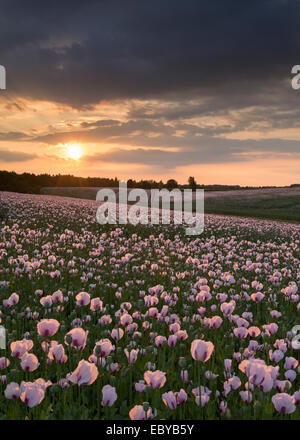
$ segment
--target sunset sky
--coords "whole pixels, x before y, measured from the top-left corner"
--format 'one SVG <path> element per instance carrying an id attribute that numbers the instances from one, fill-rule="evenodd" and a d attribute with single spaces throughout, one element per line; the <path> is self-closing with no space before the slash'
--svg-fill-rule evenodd
<path id="1" fill-rule="evenodd" d="M 21 172 L 74 174 L 78 176 L 167 179 L 173 177 L 183 184 L 191 174 L 203 184 L 286 185 L 300 182 L 300 92 L 291 88 L 292 66 L 300 63 L 300 9 L 298 1 L 288 0 L 219 1 L 179 0 L 119 0 L 56 2 L 2 0 L 0 16 L 0 64 L 7 68 L 7 90 L 0 90 L 0 169 Z"/>

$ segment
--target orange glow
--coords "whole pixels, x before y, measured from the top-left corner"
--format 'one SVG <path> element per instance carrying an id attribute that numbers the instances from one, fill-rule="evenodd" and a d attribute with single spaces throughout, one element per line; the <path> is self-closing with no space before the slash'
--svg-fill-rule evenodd
<path id="1" fill-rule="evenodd" d="M 68 144 L 70 145 L 66 145 L 67 149 L 67 152 L 68 158 L 75 160 L 79 160 L 82 156 L 82 152 L 81 147 L 77 144 Z"/>

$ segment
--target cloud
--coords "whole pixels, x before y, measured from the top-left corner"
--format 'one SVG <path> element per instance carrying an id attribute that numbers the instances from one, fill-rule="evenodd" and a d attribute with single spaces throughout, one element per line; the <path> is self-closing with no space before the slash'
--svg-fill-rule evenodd
<path id="1" fill-rule="evenodd" d="M 31 138 L 32 141 L 53 145 L 62 144 L 74 141 L 86 144 L 93 143 L 101 150 L 101 144 L 112 144 L 127 147 L 120 156 L 124 158 L 133 156 L 135 151 L 144 153 L 147 149 L 156 151 L 155 153 L 151 152 L 151 156 L 155 155 L 158 161 L 167 157 L 162 150 L 175 149 L 186 154 L 186 158 L 198 156 L 198 162 L 216 162 L 236 160 L 237 155 L 244 156 L 248 154 L 263 152 L 276 153 L 297 153 L 299 149 L 299 141 L 272 137 L 272 139 L 264 138 L 259 139 L 251 138 L 251 130 L 259 131 L 267 137 L 269 131 L 281 127 L 280 110 L 276 108 L 268 114 L 264 109 L 254 108 L 238 112 L 236 116 L 227 117 L 227 123 L 220 123 L 225 114 L 216 112 L 215 117 L 216 121 L 210 121 L 210 125 L 202 123 L 203 124 L 190 123 L 179 120 L 164 119 L 161 115 L 158 119 L 142 118 L 125 122 L 115 121 L 106 124 L 102 121 L 98 121 L 81 125 L 89 128 L 78 130 L 52 133 Z M 282 117 L 286 126 L 300 127 L 294 113 L 283 112 Z M 235 133 L 245 133 L 245 139 L 233 138 Z M 100 157 L 111 157 L 109 153 L 102 153 Z M 180 163 L 182 156 L 173 154 L 173 158 L 177 157 Z M 161 159 L 157 158 L 161 151 Z M 259 116 L 255 116 L 256 112 Z"/>
<path id="2" fill-rule="evenodd" d="M 33 117 L 38 125 L 31 135 L 24 132 L 31 123 L 16 118 L 17 128 L 10 121 L 1 123 L 0 141 L 22 141 L 53 146 L 73 141 L 85 144 L 86 152 L 92 144 L 93 152 L 81 160 L 126 164 L 135 163 L 164 168 L 203 163 L 225 163 L 252 160 L 258 155 L 299 154 L 299 142 L 284 138 L 288 129 L 297 130 L 300 126 L 299 93 L 290 87 L 291 67 L 298 62 L 300 45 L 298 36 L 300 3 L 293 0 L 254 0 L 247 2 L 212 0 L 208 2 L 172 0 L 173 2 L 129 0 L 124 9 L 124 0 L 83 1 L 73 0 L 71 9 L 67 2 L 42 4 L 36 0 L 3 0 L 1 6 L 0 29 L 0 43 L 1 63 L 7 68 L 7 89 L 1 96 L 10 102 L 4 111 L 25 113 L 26 109 L 17 102 L 45 101 L 58 104 L 43 112 L 43 118 Z M 30 153 L 0 152 L 6 162 L 30 160 Z M 103 144 L 119 145 L 105 153 L 100 152 Z M 116 109 L 106 116 L 102 110 L 108 104 Z M 118 105 L 127 108 L 127 114 L 118 112 Z"/>
<path id="3" fill-rule="evenodd" d="M 4 133 L 0 133 L 0 141 L 10 141 L 19 140 L 17 141 L 23 140 L 30 139 L 32 138 L 28 135 L 22 132 L 2 132 Z"/>
<path id="4" fill-rule="evenodd" d="M 221 151 L 217 154 L 213 154 L 208 150 L 203 149 L 202 151 L 191 150 L 189 151 L 183 150 L 175 152 L 156 149 L 154 150 L 139 148 L 137 149 L 131 149 L 127 150 L 123 149 L 112 149 L 108 152 L 87 156 L 84 158 L 89 162 L 101 162 L 121 164 L 141 164 L 153 167 L 167 169 L 173 169 L 179 166 L 204 163 L 210 163 L 243 161 L 247 160 L 247 157 L 237 155 L 236 157 L 231 153 L 228 154 L 226 151 Z"/>
<path id="5" fill-rule="evenodd" d="M 93 105 L 101 100 L 166 98 L 175 100 L 189 96 L 215 97 L 220 96 L 237 104 L 248 98 L 251 102 L 263 99 L 266 88 L 275 89 L 289 87 L 284 84 L 289 79 L 291 67 L 298 61 L 299 47 L 298 31 L 299 23 L 299 3 L 292 0 L 253 0 L 249 2 L 214 0 L 207 2 L 175 0 L 171 2 L 130 0 L 124 8 L 124 0 L 100 1 L 92 0 L 72 2 L 72 8 L 65 2 L 40 5 L 37 1 L 3 0 L 1 5 L 0 40 L 1 61 L 7 68 L 7 93 L 16 93 L 21 96 L 65 103 L 80 108 Z"/>
<path id="6" fill-rule="evenodd" d="M 0 161 L 9 163 L 12 162 L 24 162 L 29 161 L 38 157 L 36 154 L 27 153 L 19 151 L 0 150 Z"/>
<path id="7" fill-rule="evenodd" d="M 253 161 L 256 159 L 269 159 L 279 157 L 287 158 L 294 157 L 295 159 L 300 155 L 298 142 L 288 141 L 288 148 L 286 148 L 286 142 L 273 142 L 270 140 L 260 142 L 228 140 L 226 142 L 218 140 L 207 139 L 207 141 L 192 148 L 182 148 L 176 151 L 169 150 L 142 148 L 127 149 L 119 148 L 114 148 L 104 153 L 96 153 L 92 155 L 86 155 L 81 159 L 90 163 L 94 163 L 98 162 L 120 164 L 141 164 L 163 169 L 168 170 L 176 168 L 181 166 L 207 164 L 217 164 L 221 163 L 226 164 L 237 162 Z"/>

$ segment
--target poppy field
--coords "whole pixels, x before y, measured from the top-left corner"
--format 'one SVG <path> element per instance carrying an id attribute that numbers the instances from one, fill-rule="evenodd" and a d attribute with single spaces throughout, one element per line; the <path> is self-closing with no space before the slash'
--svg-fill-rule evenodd
<path id="1" fill-rule="evenodd" d="M 96 221 L 97 201 L 1 192 L 0 197 L 0 323 L 5 330 L 0 351 L 0 419 L 56 420 L 63 419 L 112 420 L 300 419 L 300 351 L 295 348 L 297 337 L 294 327 L 300 324 L 300 225 L 259 219 L 206 215 L 203 235 L 187 236 L 181 225 L 99 225 Z"/>

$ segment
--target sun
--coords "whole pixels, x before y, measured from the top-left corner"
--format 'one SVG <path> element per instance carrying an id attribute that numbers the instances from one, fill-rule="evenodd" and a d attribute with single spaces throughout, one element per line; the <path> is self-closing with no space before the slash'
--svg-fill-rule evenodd
<path id="1" fill-rule="evenodd" d="M 67 145 L 67 154 L 70 159 L 77 160 L 81 158 L 82 156 L 82 151 L 80 146 L 76 144 L 69 144 L 71 145 Z"/>

